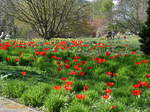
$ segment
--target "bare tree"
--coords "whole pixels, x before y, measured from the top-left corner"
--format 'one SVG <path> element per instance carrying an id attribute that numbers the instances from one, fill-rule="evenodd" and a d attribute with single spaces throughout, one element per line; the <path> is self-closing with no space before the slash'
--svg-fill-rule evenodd
<path id="1" fill-rule="evenodd" d="M 19 20 L 28 24 L 42 37 L 45 39 L 51 39 L 49 38 L 60 36 L 68 30 L 70 25 L 76 24 L 76 22 L 74 21 L 81 19 L 83 16 L 84 18 L 84 13 L 81 13 L 81 12 L 86 5 L 84 4 L 81 5 L 78 0 L 4 0 L 8 2 L 7 3 L 5 6 L 5 11 L 11 8 L 16 9 L 8 13 L 14 16 Z M 11 7 L 7 7 L 9 6 L 7 4 L 11 4 Z"/>

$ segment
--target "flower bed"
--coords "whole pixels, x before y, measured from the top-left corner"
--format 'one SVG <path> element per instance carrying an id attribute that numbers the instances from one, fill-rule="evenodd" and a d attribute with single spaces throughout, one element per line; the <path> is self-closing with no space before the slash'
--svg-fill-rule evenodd
<path id="1" fill-rule="evenodd" d="M 107 41 L 103 40 L 84 40 L 54 39 L 49 41 L 32 41 L 10 40 L 0 42 L 0 65 L 1 69 L 0 74 L 2 80 L 1 89 L 0 93 L 5 96 L 13 98 L 17 98 L 22 103 L 35 107 L 39 107 L 46 111 L 51 112 L 109 112 L 107 111 L 116 112 L 150 112 L 150 102 L 149 98 L 150 92 L 150 71 L 149 56 L 145 56 L 139 51 L 139 47 L 138 40 L 111 40 Z"/>

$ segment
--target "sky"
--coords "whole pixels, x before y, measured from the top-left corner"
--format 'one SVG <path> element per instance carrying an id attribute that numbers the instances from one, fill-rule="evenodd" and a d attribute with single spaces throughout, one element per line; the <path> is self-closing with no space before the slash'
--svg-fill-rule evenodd
<path id="1" fill-rule="evenodd" d="M 114 4 L 117 4 L 118 3 L 117 0 L 113 0 Z M 95 1 L 93 0 L 85 0 L 88 1 Z"/>

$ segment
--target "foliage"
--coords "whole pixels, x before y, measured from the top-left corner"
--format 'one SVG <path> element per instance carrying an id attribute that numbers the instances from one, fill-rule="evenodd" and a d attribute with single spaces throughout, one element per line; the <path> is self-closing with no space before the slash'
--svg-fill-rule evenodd
<path id="1" fill-rule="evenodd" d="M 45 99 L 50 90 L 49 86 L 46 84 L 38 83 L 40 84 L 38 84 L 35 86 L 30 87 L 27 91 L 24 92 L 24 94 L 22 94 L 21 98 L 21 102 L 22 102 L 27 105 L 30 105 L 35 107 L 36 106 L 42 106 Z"/>
<path id="2" fill-rule="evenodd" d="M 21 97 L 23 93 L 27 88 L 26 82 L 17 80 L 15 81 L 8 81 L 7 84 L 6 83 L 3 87 L 2 85 L 2 94 L 6 96 L 7 97 L 13 98 L 17 98 Z"/>
<path id="3" fill-rule="evenodd" d="M 149 0 L 148 5 L 149 3 L 149 7 L 147 11 L 148 16 L 147 21 L 143 27 L 143 28 L 139 35 L 141 37 L 140 41 L 141 45 L 141 49 L 146 55 L 150 55 L 150 32 L 149 34 L 150 28 L 150 0 Z"/>

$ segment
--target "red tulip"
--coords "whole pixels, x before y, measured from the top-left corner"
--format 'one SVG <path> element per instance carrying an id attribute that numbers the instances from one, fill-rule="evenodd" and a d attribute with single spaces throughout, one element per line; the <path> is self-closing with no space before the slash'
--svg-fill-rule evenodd
<path id="1" fill-rule="evenodd" d="M 68 86 L 63 87 L 67 90 L 65 91 L 69 91 L 74 87 Z"/>
<path id="2" fill-rule="evenodd" d="M 27 72 L 21 72 L 22 77 L 23 76 L 26 76 Z"/>
<path id="3" fill-rule="evenodd" d="M 59 86 L 54 86 L 53 89 L 56 90 L 60 90 L 62 87 L 58 85 Z"/>
<path id="4" fill-rule="evenodd" d="M 132 86 L 135 88 L 138 88 L 142 85 L 139 84 L 137 84 Z"/>
<path id="5" fill-rule="evenodd" d="M 89 90 L 90 87 L 86 85 L 83 87 L 83 91 L 85 91 Z"/>
<path id="6" fill-rule="evenodd" d="M 150 74 L 146 74 L 146 77 L 149 78 L 150 78 Z"/>
<path id="7" fill-rule="evenodd" d="M 112 90 L 111 89 L 107 89 L 105 90 L 104 90 L 106 94 L 108 94 L 112 93 Z"/>
<path id="8" fill-rule="evenodd" d="M 62 78 L 60 79 L 64 81 L 68 79 L 66 77 L 62 77 Z"/>
<path id="9" fill-rule="evenodd" d="M 141 95 L 142 91 L 140 90 L 134 90 L 133 89 L 132 94 L 137 96 Z"/>
<path id="10" fill-rule="evenodd" d="M 106 85 L 110 87 L 114 86 L 116 84 L 113 82 L 107 82 Z"/>
<path id="11" fill-rule="evenodd" d="M 85 98 L 85 95 L 81 94 L 79 94 L 75 96 L 77 97 L 75 98 L 82 100 Z"/>
<path id="12" fill-rule="evenodd" d="M 106 54 L 105 52 L 106 56 L 110 56 L 111 54 L 111 52 L 106 52 Z"/>
<path id="13" fill-rule="evenodd" d="M 69 81 L 64 84 L 66 85 L 69 86 L 67 85 L 72 85 L 73 83 L 73 81 Z"/>
<path id="14" fill-rule="evenodd" d="M 106 100 L 111 98 L 111 95 L 105 95 L 101 97 L 105 99 L 106 99 Z"/>
<path id="15" fill-rule="evenodd" d="M 17 58 L 16 57 L 15 62 L 19 62 L 20 60 L 21 59 Z"/>

